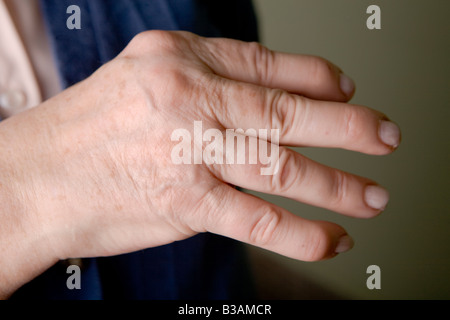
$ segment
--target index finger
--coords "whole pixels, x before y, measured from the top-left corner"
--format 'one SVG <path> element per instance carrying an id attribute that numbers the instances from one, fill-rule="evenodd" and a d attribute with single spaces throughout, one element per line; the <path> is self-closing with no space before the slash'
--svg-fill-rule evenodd
<path id="1" fill-rule="evenodd" d="M 355 86 L 352 80 L 342 72 L 342 70 L 327 60 L 316 56 L 295 54 L 273 51 L 256 42 L 250 43 L 230 39 L 212 38 L 204 39 L 200 43 L 201 50 L 197 50 L 197 54 L 216 74 L 226 78 L 276 89 L 282 89 L 297 94 L 303 95 L 313 99 L 347 102 L 354 94 Z"/>

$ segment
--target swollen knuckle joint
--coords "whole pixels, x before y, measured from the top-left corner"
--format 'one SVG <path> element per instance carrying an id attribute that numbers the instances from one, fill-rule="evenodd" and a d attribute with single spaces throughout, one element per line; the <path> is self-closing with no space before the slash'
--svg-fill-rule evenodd
<path id="1" fill-rule="evenodd" d="M 347 180 L 346 174 L 338 170 L 335 170 L 333 176 L 333 181 L 331 195 L 330 200 L 331 198 L 331 203 L 333 207 L 338 207 L 342 206 L 343 202 L 345 201 L 347 186 L 348 181 Z"/>
<path id="2" fill-rule="evenodd" d="M 279 157 L 278 161 L 278 165 L 279 171 L 275 174 L 270 176 L 270 192 L 275 193 L 280 193 L 282 194 L 290 190 L 295 183 L 299 178 L 300 180 L 299 174 L 301 170 L 298 166 L 299 164 L 295 159 L 294 155 L 289 151 L 282 153 Z"/>
<path id="3" fill-rule="evenodd" d="M 249 45 L 254 68 L 256 75 L 257 79 L 256 80 L 266 85 L 270 83 L 270 80 L 274 63 L 274 58 L 275 56 L 273 51 L 269 49 L 257 42 L 253 42 L 249 44 Z"/>
<path id="4" fill-rule="evenodd" d="M 295 119 L 296 102 L 286 91 L 275 89 L 277 90 L 273 90 L 269 103 L 269 108 L 271 115 L 271 124 L 270 122 L 271 129 L 279 129 L 281 135 L 285 135 L 292 128 L 294 119 Z"/>
<path id="5" fill-rule="evenodd" d="M 145 31 L 138 34 L 133 38 L 127 47 L 127 49 L 132 50 L 136 50 L 140 52 L 145 52 L 155 50 L 170 50 L 176 47 L 178 41 L 180 37 L 174 32 L 158 30 L 151 30 L 149 31 Z"/>
<path id="6" fill-rule="evenodd" d="M 269 243 L 274 240 L 277 228 L 281 220 L 281 212 L 275 208 L 271 207 L 265 209 L 264 213 L 259 217 L 251 228 L 249 237 L 250 243 L 259 246 L 263 246 Z"/>

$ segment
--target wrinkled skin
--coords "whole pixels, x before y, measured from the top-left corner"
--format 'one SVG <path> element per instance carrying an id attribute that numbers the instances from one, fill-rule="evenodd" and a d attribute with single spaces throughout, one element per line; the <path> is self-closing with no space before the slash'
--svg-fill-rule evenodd
<path id="1" fill-rule="evenodd" d="M 255 43 L 250 44 L 226 39 L 207 39 L 183 32 L 150 31 L 137 36 L 121 54 L 87 79 L 33 109 L 6 120 L 0 126 L 1 166 L 0 181 L 3 189 L 0 197 L 3 203 L 0 254 L 9 260 L 0 273 L 0 279 L 6 284 L 0 292 L 5 297 L 59 260 L 70 257 L 85 257 L 115 255 L 182 240 L 201 232 L 213 232 L 274 251 L 293 258 L 310 261 L 330 258 L 351 248 L 351 241 L 342 227 L 326 221 L 309 221 L 265 201 L 237 190 L 233 186 L 279 195 L 354 217 L 369 218 L 380 213 L 385 206 L 375 208 L 368 205 L 366 187 L 377 185 L 373 181 L 321 165 L 284 146 L 307 146 L 341 148 L 376 155 L 390 154 L 397 146 L 399 138 L 392 124 L 386 140 L 380 131 L 387 122 L 385 115 L 366 107 L 346 104 L 353 94 L 353 88 L 341 89 L 342 77 L 339 69 L 322 58 L 273 52 Z M 202 121 L 203 129 L 214 128 L 224 132 L 228 128 L 280 129 L 279 172 L 267 177 L 258 173 L 262 165 L 173 164 L 170 153 L 176 142 L 171 141 L 171 133 L 180 127 L 192 131 L 194 121 Z"/>

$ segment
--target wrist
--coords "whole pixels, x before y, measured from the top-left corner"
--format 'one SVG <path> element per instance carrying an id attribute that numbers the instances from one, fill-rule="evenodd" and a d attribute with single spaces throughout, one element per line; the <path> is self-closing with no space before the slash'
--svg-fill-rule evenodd
<path id="1" fill-rule="evenodd" d="M 0 174 L 0 201 L 1 205 L 0 212 L 0 244 L 0 299 L 8 298 L 15 291 L 53 265 L 57 260 L 52 253 L 45 233 L 45 229 L 40 222 L 38 211 L 31 195 L 32 191 L 30 184 L 31 177 L 27 176 L 26 162 L 27 156 L 22 156 L 20 141 L 11 138 L 10 125 L 1 123 L 0 128 Z M 13 126 L 17 130 L 17 126 Z"/>

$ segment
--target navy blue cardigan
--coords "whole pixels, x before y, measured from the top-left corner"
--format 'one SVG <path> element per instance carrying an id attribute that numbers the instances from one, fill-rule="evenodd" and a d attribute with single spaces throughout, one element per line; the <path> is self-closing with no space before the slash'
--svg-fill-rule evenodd
<path id="1" fill-rule="evenodd" d="M 84 259 L 81 277 L 81 290 L 69 290 L 66 285 L 66 281 L 69 276 L 66 272 L 67 265 L 59 263 L 20 289 L 13 295 L 12 299 L 222 299 L 251 297 L 251 278 L 248 273 L 243 248 L 236 241 L 208 233 L 204 233 L 186 240 L 167 245 L 113 257 Z M 137 33 L 150 29 L 190 31 L 203 36 L 216 36 L 234 38 L 246 41 L 257 41 L 257 27 L 251 0 L 41 0 L 41 6 L 44 14 L 60 76 L 63 87 L 68 87 L 86 78 L 102 65 L 115 57 Z M 81 30 L 68 30 L 65 22 L 69 16 L 66 12 L 69 5 L 78 5 L 81 10 Z"/>

